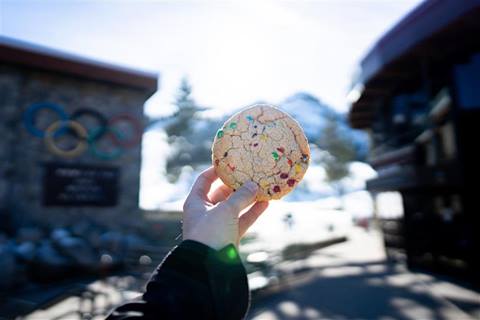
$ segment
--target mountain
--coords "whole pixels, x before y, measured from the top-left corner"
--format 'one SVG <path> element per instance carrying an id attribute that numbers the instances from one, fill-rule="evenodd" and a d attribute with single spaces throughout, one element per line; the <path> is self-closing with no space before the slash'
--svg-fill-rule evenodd
<path id="1" fill-rule="evenodd" d="M 304 130 L 307 137 L 310 141 L 314 141 L 326 126 L 328 119 L 335 119 L 339 116 L 332 108 L 327 105 L 322 103 L 320 100 L 308 93 L 300 92 L 289 97 L 283 102 L 279 104 L 280 108 L 288 113 L 300 123 Z"/>
<path id="2" fill-rule="evenodd" d="M 337 133 L 347 140 L 352 141 L 355 147 L 357 155 L 357 160 L 364 161 L 368 153 L 369 144 L 367 134 L 362 131 L 352 129 L 348 124 L 346 114 L 340 113 L 329 106 L 323 103 L 317 97 L 305 92 L 299 92 L 289 97 L 279 104 L 280 109 L 285 111 L 298 121 L 303 128 L 309 141 L 317 144 L 322 147 L 323 131 L 330 120 L 336 122 L 337 129 Z"/>

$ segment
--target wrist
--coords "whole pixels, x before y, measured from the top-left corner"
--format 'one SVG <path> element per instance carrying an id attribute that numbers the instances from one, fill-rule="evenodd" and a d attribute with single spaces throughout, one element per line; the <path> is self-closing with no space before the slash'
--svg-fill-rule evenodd
<path id="1" fill-rule="evenodd" d="M 199 235 L 191 234 L 187 235 L 183 234 L 183 240 L 190 240 L 198 242 L 218 251 L 227 246 L 231 244 L 236 245 L 234 242 L 221 239 L 212 239 L 211 237 L 207 237 Z"/>

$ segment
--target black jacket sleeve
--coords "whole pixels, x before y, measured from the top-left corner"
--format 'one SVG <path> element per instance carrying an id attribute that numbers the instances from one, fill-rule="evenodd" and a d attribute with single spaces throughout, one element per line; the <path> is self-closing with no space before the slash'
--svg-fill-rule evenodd
<path id="1" fill-rule="evenodd" d="M 137 301 L 133 301 L 118 307 L 108 316 L 106 320 L 135 319 L 242 319 L 246 314 L 249 304 L 249 294 L 246 273 L 237 251 L 233 245 L 229 245 L 218 251 L 196 241 L 186 240 L 170 252 L 159 266 L 146 286 L 146 292 Z"/>

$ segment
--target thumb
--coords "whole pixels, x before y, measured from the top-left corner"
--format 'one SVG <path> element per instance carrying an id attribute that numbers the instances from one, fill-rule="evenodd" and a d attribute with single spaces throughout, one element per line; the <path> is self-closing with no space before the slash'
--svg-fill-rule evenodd
<path id="1" fill-rule="evenodd" d="M 257 184 L 251 181 L 248 181 L 239 189 L 230 196 L 227 200 L 222 203 L 229 207 L 233 208 L 233 209 L 237 215 L 244 209 L 254 202 L 258 189 Z"/>
<path id="2" fill-rule="evenodd" d="M 267 208 L 269 204 L 267 201 L 260 201 L 262 202 L 257 202 L 246 212 L 239 218 L 239 237 L 241 238 L 246 233 L 248 229 L 257 219 Z"/>

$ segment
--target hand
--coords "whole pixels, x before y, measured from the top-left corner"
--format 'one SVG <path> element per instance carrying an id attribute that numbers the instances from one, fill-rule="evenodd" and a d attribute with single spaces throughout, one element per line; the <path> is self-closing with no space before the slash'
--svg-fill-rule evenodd
<path id="1" fill-rule="evenodd" d="M 209 193 L 212 184 L 216 181 L 218 177 L 213 167 L 202 172 L 195 182 L 183 206 L 183 240 L 191 239 L 200 242 L 218 250 L 229 244 L 233 244 L 238 247 L 239 241 L 248 229 L 265 210 L 268 206 L 268 202 L 264 201 L 256 202 L 245 212 L 240 217 L 240 212 L 248 207 L 254 202 L 258 189 L 257 184 L 250 181 L 245 183 L 242 187 L 232 194 L 233 190 L 223 184 L 215 190 Z"/>

